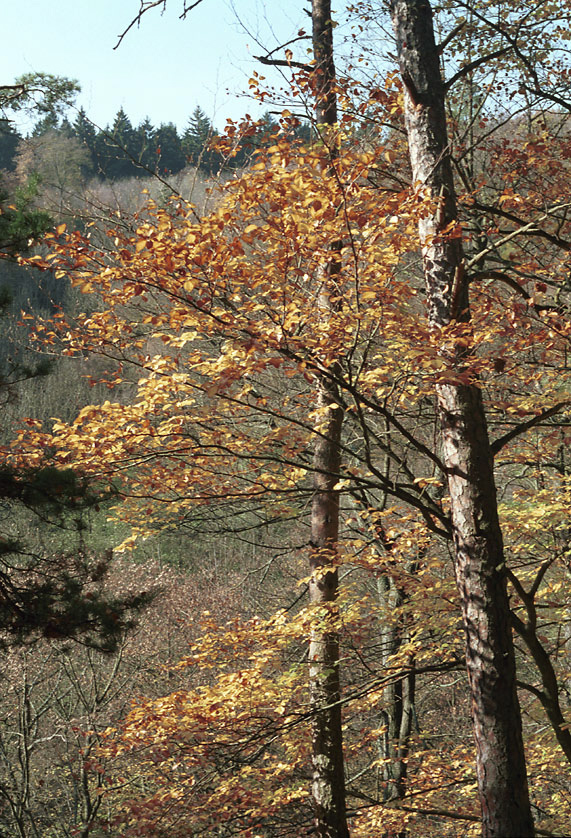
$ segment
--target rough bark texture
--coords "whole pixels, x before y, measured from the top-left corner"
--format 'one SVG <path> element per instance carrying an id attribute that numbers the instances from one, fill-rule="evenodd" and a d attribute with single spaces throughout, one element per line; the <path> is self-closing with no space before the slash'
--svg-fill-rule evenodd
<path id="1" fill-rule="evenodd" d="M 515 660 L 506 583 L 502 536 L 498 519 L 492 457 L 480 389 L 477 385 L 439 384 L 437 392 L 442 454 L 447 470 L 454 535 L 456 579 L 460 593 L 467 647 L 467 666 L 471 697 L 483 834 L 486 838 L 533 837 L 534 831 L 530 807 L 521 728 L 521 717 L 516 688 Z M 405 116 L 414 182 L 434 200 L 436 209 L 418 223 L 431 324 L 438 329 L 457 319 L 469 321 L 467 281 L 463 274 L 462 239 L 441 232 L 456 223 L 457 211 L 448 144 L 444 103 L 444 89 L 434 37 L 431 9 L 428 0 L 393 0 L 391 7 L 405 96 Z M 450 366 L 461 372 L 466 351 L 449 346 L 442 349 Z"/>
<path id="2" fill-rule="evenodd" d="M 339 648 L 336 601 L 338 585 L 338 574 L 335 566 L 339 524 L 339 494 L 333 488 L 337 481 L 340 467 L 340 444 L 343 415 L 338 405 L 337 390 L 330 377 L 324 375 L 318 382 L 317 407 L 323 410 L 317 431 L 313 460 L 314 472 L 314 492 L 311 515 L 311 537 L 312 541 L 310 599 L 318 611 L 318 625 L 313 629 L 309 647 L 309 680 L 312 711 L 312 761 L 313 767 L 312 794 L 314 803 L 316 835 L 320 838 L 348 838 L 340 699 Z M 331 165 L 335 155 L 335 141 L 326 132 L 333 132 L 337 117 L 330 0 L 312 0 L 312 15 L 314 57 L 313 86 L 316 104 L 316 116 L 330 153 L 330 160 L 325 166 Z M 320 278 L 319 306 L 321 319 L 327 320 L 334 295 L 335 275 L 339 270 L 339 260 L 335 258 L 337 244 L 331 243 L 334 256 Z"/>

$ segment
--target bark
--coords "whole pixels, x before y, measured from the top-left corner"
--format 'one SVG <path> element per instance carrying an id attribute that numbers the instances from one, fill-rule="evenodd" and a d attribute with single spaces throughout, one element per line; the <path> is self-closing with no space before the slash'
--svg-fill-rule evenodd
<path id="1" fill-rule="evenodd" d="M 533 689 L 534 694 L 540 699 L 557 740 L 569 763 L 571 764 L 571 732 L 568 727 L 568 722 L 563 713 L 559 699 L 559 686 L 556 674 L 550 657 L 537 636 L 533 630 L 516 616 L 512 615 L 513 624 L 519 636 L 523 639 L 539 671 L 543 689 Z"/>
<path id="2" fill-rule="evenodd" d="M 538 636 L 537 613 L 537 607 L 535 603 L 535 595 L 551 562 L 547 562 L 541 567 L 530 589 L 527 592 L 515 574 L 510 573 L 509 578 L 520 597 L 527 613 L 527 618 L 524 622 L 517 614 L 512 613 L 512 623 L 517 633 L 525 643 L 536 665 L 540 675 L 542 684 L 541 690 L 528 685 L 528 689 L 539 698 L 550 722 L 557 740 L 569 763 L 571 764 L 571 734 L 559 700 L 560 686 L 552 660 L 549 654 Z"/>
<path id="3" fill-rule="evenodd" d="M 406 792 L 408 759 L 413 722 L 416 686 L 416 678 L 414 670 L 414 661 L 410 659 L 411 671 L 405 676 L 392 683 L 383 690 L 383 709 L 381 715 L 386 731 L 379 744 L 380 757 L 383 761 L 381 773 L 383 800 L 403 799 Z M 397 622 L 386 623 L 381 630 L 381 658 L 383 665 L 388 664 L 390 658 L 397 653 L 402 644 L 410 639 L 409 627 L 401 619 Z M 377 586 L 381 604 L 394 612 L 402 606 L 405 596 L 393 579 L 389 576 L 383 576 L 378 579 Z"/>
<path id="4" fill-rule="evenodd" d="M 415 715 L 416 685 L 416 674 L 414 670 L 414 659 L 410 655 L 409 660 L 410 671 L 404 676 L 396 680 L 383 690 L 383 706 L 381 717 L 385 727 L 385 732 L 379 743 L 379 755 L 383 761 L 381 770 L 382 792 L 382 800 L 387 801 L 403 800 L 406 794 L 408 775 L 408 760 L 410 749 L 410 742 Z M 391 657 L 397 653 L 402 644 L 410 640 L 410 625 L 401 615 L 398 620 L 385 624 L 381 632 L 381 660 L 383 665 L 388 665 Z M 401 609 L 406 596 L 390 575 L 379 577 L 377 585 L 380 602 L 394 613 Z M 381 838 L 407 838 L 407 829 L 396 831 L 392 830 L 382 833 Z M 407 572 L 414 573 L 414 563 L 407 565 Z M 386 550 L 391 548 L 387 546 L 387 539 L 383 538 Z"/>
<path id="5" fill-rule="evenodd" d="M 311 514 L 311 531 L 312 551 L 310 559 L 311 579 L 309 588 L 311 603 L 315 606 L 317 620 L 309 643 L 309 682 L 312 711 L 312 794 L 314 803 L 316 834 L 321 838 L 348 838 L 340 698 L 339 645 L 336 602 L 338 583 L 336 564 L 336 548 L 339 526 L 339 494 L 334 489 L 340 470 L 340 445 L 343 415 L 338 403 L 337 388 L 325 374 L 318 380 L 317 407 L 321 409 L 313 458 L 314 474 L 314 492 Z M 337 116 L 330 0 L 312 0 L 313 41 L 315 65 L 312 74 L 317 120 L 331 158 L 325 164 L 326 170 L 335 158 L 336 141 L 333 135 Z M 320 278 L 319 316 L 326 323 L 333 306 L 335 276 L 339 271 L 338 244 L 331 243 L 332 259 Z"/>
<path id="6" fill-rule="evenodd" d="M 317 625 L 312 632 L 309 648 L 309 677 L 312 712 L 312 760 L 313 768 L 312 793 L 316 815 L 316 831 L 319 838 L 348 838 L 346 812 L 339 673 L 339 646 L 336 601 L 338 585 L 335 548 L 338 538 L 339 500 L 338 493 L 333 488 L 339 474 L 340 456 L 339 442 L 342 424 L 342 410 L 332 406 L 333 388 L 322 381 L 319 386 L 318 406 L 328 408 L 327 420 L 321 425 L 314 452 L 314 493 L 311 518 L 312 545 L 311 562 L 310 600 L 316 608 Z"/>
<path id="7" fill-rule="evenodd" d="M 467 667 L 470 690 L 483 835 L 487 838 L 533 837 L 534 831 L 530 807 L 515 670 L 515 658 L 508 601 L 502 536 L 498 518 L 493 462 L 480 388 L 475 384 L 450 383 L 436 385 L 442 453 L 447 472 L 454 539 L 456 577 L 460 595 L 467 648 Z M 406 126 L 414 181 L 419 189 L 426 190 L 437 207 L 419 222 L 430 323 L 438 330 L 456 320 L 469 321 L 468 284 L 463 274 L 462 240 L 449 232 L 457 220 L 456 201 L 449 153 L 444 103 L 445 94 L 434 37 L 431 9 L 428 0 L 392 0 L 391 7 L 404 90 Z M 465 349 L 442 346 L 449 367 L 461 374 L 466 358 Z"/>

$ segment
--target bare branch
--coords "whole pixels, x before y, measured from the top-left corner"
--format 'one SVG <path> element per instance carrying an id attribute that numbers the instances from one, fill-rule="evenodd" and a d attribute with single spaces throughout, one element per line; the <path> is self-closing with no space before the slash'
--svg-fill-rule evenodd
<path id="1" fill-rule="evenodd" d="M 203 0 L 196 0 L 189 6 L 187 6 L 185 1 L 183 11 L 179 17 L 179 19 L 185 19 L 187 14 L 200 4 Z"/>
<path id="2" fill-rule="evenodd" d="M 437 45 L 437 50 L 439 54 L 442 54 L 448 45 L 456 36 L 462 29 L 465 26 L 466 20 L 462 19 L 458 25 L 447 35 L 441 43 Z"/>
<path id="3" fill-rule="evenodd" d="M 150 10 L 162 5 L 162 11 L 165 12 L 167 0 L 140 0 L 140 5 L 139 12 L 122 33 L 118 37 L 118 41 L 113 50 L 118 48 L 127 34 L 135 25 L 139 26 L 143 15 Z M 185 0 L 182 13 L 179 15 L 180 19 L 185 19 L 187 14 L 202 2 L 202 0 L 196 0 L 187 7 Z"/>
<path id="4" fill-rule="evenodd" d="M 287 47 L 292 44 L 300 40 L 311 40 L 311 36 L 304 33 L 299 35 L 280 45 L 276 47 L 272 50 L 266 53 L 266 58 L 269 58 L 276 52 Z M 301 33 L 304 30 L 300 30 Z"/>
<path id="5" fill-rule="evenodd" d="M 487 212 L 507 219 L 521 226 L 507 234 L 488 247 L 478 253 L 467 263 L 466 268 L 471 268 L 495 250 L 523 233 L 545 239 L 566 251 L 571 251 L 571 242 L 549 233 L 537 225 L 554 215 L 557 211 L 570 208 L 571 204 L 567 202 L 549 208 L 536 220 L 523 224 L 521 219 L 517 216 L 500 208 L 474 201 L 472 205 L 475 209 Z"/>
<path id="6" fill-rule="evenodd" d="M 552 93 L 542 89 L 529 87 L 528 85 L 523 85 L 525 90 L 534 95 L 552 102 L 559 105 L 564 109 L 571 112 L 571 101 L 562 98 Z"/>
<path id="7" fill-rule="evenodd" d="M 271 59 L 266 56 L 253 56 L 257 60 L 264 65 L 290 67 L 295 67 L 309 72 L 314 69 L 312 65 L 299 62 L 292 60 Z"/>
<path id="8" fill-rule="evenodd" d="M 571 404 L 571 400 L 565 400 L 542 412 L 526 422 L 520 424 L 491 444 L 491 451 L 494 456 L 507 444 L 512 440 L 529 430 L 546 419 L 554 415 L 567 406 Z"/>
<path id="9" fill-rule="evenodd" d="M 468 74 L 481 65 L 496 58 L 500 57 L 512 49 L 512 47 L 508 46 L 487 55 L 481 57 L 461 67 L 461 69 L 445 83 L 445 91 L 449 90 L 458 80 Z"/>

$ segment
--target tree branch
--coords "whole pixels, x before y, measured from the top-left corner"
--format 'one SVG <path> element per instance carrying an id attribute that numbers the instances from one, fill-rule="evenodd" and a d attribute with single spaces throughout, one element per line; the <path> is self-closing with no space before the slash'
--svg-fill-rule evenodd
<path id="1" fill-rule="evenodd" d="M 128 33 L 135 25 L 139 26 L 143 15 L 150 10 L 159 6 L 163 6 L 163 12 L 165 12 L 167 0 L 140 0 L 140 5 L 139 12 L 127 27 L 118 37 L 118 41 L 113 49 L 116 50 L 121 44 L 123 40 Z M 197 0 L 187 7 L 185 0 L 182 13 L 179 15 L 180 19 L 185 19 L 187 14 L 202 2 L 202 0 Z"/>
<path id="2" fill-rule="evenodd" d="M 311 65 L 293 60 L 271 59 L 266 56 L 253 56 L 256 60 L 265 65 L 288 67 L 294 67 L 310 72 L 315 68 Z"/>
<path id="3" fill-rule="evenodd" d="M 571 204 L 567 202 L 548 208 L 537 220 L 524 224 L 521 218 L 508 211 L 474 200 L 471 205 L 474 209 L 499 216 L 521 226 L 476 255 L 468 264 L 468 268 L 475 264 L 495 249 L 511 240 L 522 233 L 546 239 L 567 252 L 571 250 L 571 242 L 539 228 L 538 224 L 553 216 L 557 211 L 570 209 Z"/>
<path id="4" fill-rule="evenodd" d="M 513 48 L 508 46 L 474 60 L 461 67 L 459 71 L 447 81 L 444 85 L 445 90 L 447 91 L 461 78 L 468 74 L 481 65 L 496 58 L 500 57 Z"/>
<path id="5" fill-rule="evenodd" d="M 494 456 L 507 444 L 515 438 L 526 432 L 544 420 L 556 414 L 563 408 L 571 404 L 571 400 L 565 400 L 542 412 L 526 422 L 520 424 L 491 444 L 492 455 Z"/>
<path id="6" fill-rule="evenodd" d="M 462 19 L 458 25 L 447 35 L 441 43 L 437 45 L 437 50 L 439 54 L 442 54 L 447 46 L 462 29 L 466 23 L 466 19 Z"/>

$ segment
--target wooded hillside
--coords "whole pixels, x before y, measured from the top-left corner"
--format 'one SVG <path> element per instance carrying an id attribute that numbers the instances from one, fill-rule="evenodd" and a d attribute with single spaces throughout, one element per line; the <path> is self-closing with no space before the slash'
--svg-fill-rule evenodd
<path id="1" fill-rule="evenodd" d="M 11 836 L 212 836 L 368 838 L 565 836 L 571 831 L 569 450 L 571 405 L 569 160 L 571 156 L 568 3 L 400 0 L 331 11 L 328 0 L 313 0 L 309 26 L 260 60 L 286 74 L 291 104 L 272 120 L 232 122 L 218 135 L 196 110 L 177 163 L 159 167 L 174 126 L 132 128 L 124 112 L 106 132 L 89 140 L 60 116 L 38 129 L 37 140 L 66 144 L 51 157 L 12 142 L 19 190 L 38 175 L 37 192 L 12 215 L 40 244 L 6 241 L 7 271 L 25 270 L 39 298 L 8 318 L 5 384 L 11 428 L 3 430 L 4 479 L 0 592 L 7 690 L 0 704 L 0 830 Z M 37 594 L 53 579 L 46 620 L 13 622 L 14 590 Z M 58 206 L 40 198 L 50 164 L 66 160 L 76 179 Z M 148 151 L 146 191 L 120 197 L 122 178 L 134 178 Z M 284 96 L 253 70 L 250 90 L 266 103 Z M 139 23 L 145 25 L 158 3 L 142 3 Z M 52 372 L 30 364 L 31 357 L 55 362 Z M 60 579 L 75 581 L 73 600 Z M 179 189 L 169 185 L 180 164 Z"/>

